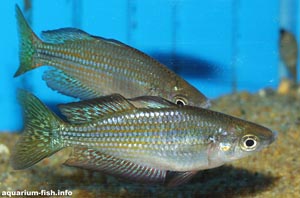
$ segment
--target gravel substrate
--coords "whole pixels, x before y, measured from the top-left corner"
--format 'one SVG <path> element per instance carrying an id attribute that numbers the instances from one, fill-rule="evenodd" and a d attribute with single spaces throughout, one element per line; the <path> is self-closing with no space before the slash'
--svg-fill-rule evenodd
<path id="1" fill-rule="evenodd" d="M 212 109 L 255 122 L 266 126 L 279 132 L 278 139 L 268 148 L 252 156 L 230 163 L 218 168 L 202 171 L 187 184 L 174 188 L 169 188 L 158 185 L 149 185 L 135 184 L 104 175 L 98 172 L 93 172 L 71 167 L 63 166 L 62 163 L 68 156 L 69 150 L 64 150 L 43 161 L 29 169 L 18 171 L 12 170 L 9 164 L 9 157 L 11 150 L 19 135 L 15 133 L 0 133 L 0 196 L 3 191 L 10 191 L 17 190 L 21 191 L 44 190 L 52 190 L 56 192 L 67 190 L 72 191 L 72 197 L 261 197 L 265 198 L 270 197 L 298 197 L 300 192 L 300 94 L 295 92 L 283 94 L 278 94 L 271 90 L 263 90 L 256 94 L 250 94 L 245 92 L 224 96 L 212 102 Z"/>

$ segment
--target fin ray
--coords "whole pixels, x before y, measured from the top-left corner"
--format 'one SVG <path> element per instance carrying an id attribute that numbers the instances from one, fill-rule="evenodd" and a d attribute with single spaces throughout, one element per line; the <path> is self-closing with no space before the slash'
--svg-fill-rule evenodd
<path id="1" fill-rule="evenodd" d="M 60 93 L 73 97 L 81 99 L 88 99 L 92 98 L 99 97 L 99 93 L 97 93 L 84 85 L 78 80 L 75 79 L 68 75 L 64 72 L 62 70 L 54 69 L 52 70 L 48 70 L 44 72 L 43 76 L 43 80 L 45 80 L 48 87 L 59 92 Z"/>
<path id="2" fill-rule="evenodd" d="M 16 77 L 24 73 L 37 67 L 42 65 L 42 64 L 38 62 L 37 58 L 33 57 L 36 52 L 35 47 L 37 43 L 42 43 L 40 39 L 36 36 L 26 21 L 18 5 L 17 4 L 15 8 L 16 12 L 16 15 L 18 27 L 19 43 L 19 49 L 20 65 L 18 69 L 14 75 L 14 77 Z"/>
<path id="3" fill-rule="evenodd" d="M 82 101 L 69 103 L 60 105 L 58 106 L 62 114 L 72 123 L 84 123 L 99 119 L 99 116 L 102 116 L 114 113 L 131 109 L 135 108 L 129 101 L 122 96 L 118 94 L 112 94 L 114 95 L 110 95 Z"/>
<path id="4" fill-rule="evenodd" d="M 57 134 L 57 130 L 62 121 L 53 113 L 37 98 L 28 92 L 24 90 L 19 90 L 18 94 L 18 98 L 20 102 L 23 107 L 25 119 L 25 127 L 21 136 L 16 144 L 12 153 L 11 159 L 11 163 L 14 169 L 22 169 L 27 168 L 58 151 L 63 148 L 61 141 Z"/>
<path id="5" fill-rule="evenodd" d="M 175 172 L 172 178 L 167 182 L 167 186 L 169 187 L 173 187 L 183 184 L 187 183 L 197 172 L 198 171 L 187 171 L 185 172 Z"/>
<path id="6" fill-rule="evenodd" d="M 94 38 L 87 33 L 82 30 L 75 28 L 60 28 L 60 29 L 44 31 L 42 31 L 41 36 L 42 39 L 46 42 L 55 44 L 64 43 L 65 41 L 69 41 L 88 40 L 93 40 Z"/>
<path id="7" fill-rule="evenodd" d="M 83 123 L 97 119 L 101 116 L 107 115 L 109 114 L 134 108 L 165 108 L 172 107 L 177 105 L 159 97 L 153 96 L 144 96 L 138 97 L 131 99 L 127 99 L 122 96 L 118 94 L 111 94 L 113 95 L 104 96 L 93 99 L 86 100 L 82 101 L 59 105 L 59 108 L 62 114 L 67 117 L 68 121 L 72 123 Z"/>
<path id="8" fill-rule="evenodd" d="M 101 40 L 101 41 L 121 47 L 129 47 L 129 46 L 117 40 L 113 39 L 108 39 L 103 37 L 91 35 L 84 31 L 76 28 L 60 28 L 60 29 L 44 31 L 43 30 L 41 36 L 44 41 L 47 42 L 55 44 L 63 43 L 67 41 L 89 40 Z"/>
<path id="9" fill-rule="evenodd" d="M 177 106 L 177 105 L 173 103 L 158 96 L 140 96 L 135 98 L 129 99 L 132 104 L 138 108 L 165 108 Z"/>
<path id="10" fill-rule="evenodd" d="M 65 165 L 79 167 L 92 170 L 104 172 L 104 173 L 118 177 L 123 178 L 129 179 L 133 181 L 151 183 L 159 183 L 159 182 L 163 183 L 166 176 L 166 171 L 153 168 L 131 162 L 131 161 L 120 159 L 93 149 L 79 148 L 74 148 L 73 154 L 70 157 L 65 163 Z"/>

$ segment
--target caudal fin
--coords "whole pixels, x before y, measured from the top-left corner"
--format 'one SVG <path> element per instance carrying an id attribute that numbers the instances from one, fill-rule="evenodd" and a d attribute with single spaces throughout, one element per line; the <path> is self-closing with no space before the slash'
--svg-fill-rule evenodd
<path id="1" fill-rule="evenodd" d="M 16 5 L 16 14 L 18 29 L 19 39 L 20 55 L 19 53 L 20 59 L 20 65 L 17 71 L 14 76 L 15 77 L 16 77 L 24 73 L 41 65 L 34 57 L 34 55 L 36 52 L 35 46 L 39 43 L 43 43 L 42 42 L 34 33 L 26 21 L 18 5 Z"/>
<path id="2" fill-rule="evenodd" d="M 59 127 L 63 122 L 53 113 L 37 98 L 28 92 L 24 90 L 20 90 L 18 93 L 18 98 L 24 110 L 24 114 L 25 124 L 23 133 L 19 140 L 16 144 L 11 157 L 11 164 L 14 169 L 22 169 L 27 168 L 35 164 L 45 158 L 50 156 L 56 152 L 63 148 L 62 141 L 58 133 Z"/>

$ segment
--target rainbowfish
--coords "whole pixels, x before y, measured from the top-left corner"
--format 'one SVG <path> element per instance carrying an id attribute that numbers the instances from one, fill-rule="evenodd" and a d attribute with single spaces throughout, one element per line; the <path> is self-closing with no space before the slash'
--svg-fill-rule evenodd
<path id="1" fill-rule="evenodd" d="M 73 28 L 65 28 L 42 32 L 43 41 L 37 37 L 27 23 L 18 6 L 16 6 L 16 13 L 17 17 L 20 41 L 20 66 L 15 74 L 16 77 L 28 71 L 43 65 L 53 66 L 55 69 L 45 72 L 43 78 L 49 87 L 63 94 L 83 99 L 89 99 L 111 94 L 118 93 L 127 98 L 131 98 L 144 95 L 155 96 L 159 96 L 175 103 L 182 105 L 189 105 L 203 107 L 208 107 L 210 104 L 206 97 L 198 90 L 165 66 L 142 52 L 116 40 L 107 39 L 91 35 L 81 30 Z"/>
<path id="2" fill-rule="evenodd" d="M 297 83 L 297 69 L 298 51 L 298 47 L 296 38 L 294 34 L 284 29 L 280 29 L 280 33 L 279 50 L 280 57 L 286 66 L 288 70 L 288 73 L 296 86 Z"/>
<path id="3" fill-rule="evenodd" d="M 276 139 L 276 133 L 262 126 L 227 115 L 207 109 L 189 106 L 179 106 L 156 96 L 143 96 L 132 99 L 127 99 L 118 94 L 60 105 L 59 108 L 68 121 L 61 119 L 47 108 L 40 100 L 28 92 L 20 89 L 18 97 L 24 109 L 25 121 L 25 128 L 12 153 L 11 161 L 14 169 L 22 169 L 30 167 L 45 158 L 67 147 L 73 148 L 73 152 L 65 164 L 71 166 L 94 170 L 140 182 L 163 183 L 168 173 L 174 173 L 168 184 L 172 186 L 187 182 L 197 171 L 220 166 L 227 162 L 247 156 L 266 147 Z"/>

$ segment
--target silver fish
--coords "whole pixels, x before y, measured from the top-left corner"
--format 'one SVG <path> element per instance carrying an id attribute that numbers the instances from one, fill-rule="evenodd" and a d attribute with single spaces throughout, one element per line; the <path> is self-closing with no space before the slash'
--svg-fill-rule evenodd
<path id="1" fill-rule="evenodd" d="M 185 182 L 200 170 L 210 169 L 259 151 L 273 142 L 276 138 L 276 133 L 262 126 L 227 115 L 202 108 L 187 106 L 179 106 L 158 97 L 142 97 L 131 99 L 127 99 L 117 94 L 84 101 L 60 105 L 59 108 L 68 121 L 63 121 L 52 112 L 34 96 L 25 91 L 19 91 L 19 98 L 24 109 L 25 121 L 25 126 L 23 134 L 18 141 L 12 154 L 12 166 L 16 169 L 23 169 L 31 166 L 43 159 L 66 147 L 74 148 L 73 154 L 66 163 L 67 165 L 102 171 L 106 173 L 139 181 L 154 182 L 164 182 L 167 171 L 176 172 L 176 176 L 168 183 L 173 186 Z"/>
<path id="2" fill-rule="evenodd" d="M 56 69 L 45 72 L 43 77 L 49 87 L 64 94 L 82 99 L 88 99 L 111 94 L 118 93 L 127 98 L 131 98 L 144 95 L 159 96 L 175 103 L 182 105 L 188 105 L 204 107 L 208 107 L 210 104 L 206 97 L 198 90 L 165 66 L 149 56 L 140 51 L 118 41 L 94 36 L 76 28 L 65 28 L 49 31 L 42 32 L 43 41 L 36 36 L 25 20 L 18 6 L 16 6 L 16 11 L 19 30 L 20 44 L 20 66 L 15 75 L 15 77 L 40 66 L 47 65 L 52 66 Z"/>

